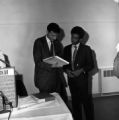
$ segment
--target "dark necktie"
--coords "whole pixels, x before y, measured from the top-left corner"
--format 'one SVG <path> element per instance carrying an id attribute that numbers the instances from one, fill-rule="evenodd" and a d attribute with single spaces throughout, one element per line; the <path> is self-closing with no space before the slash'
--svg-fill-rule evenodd
<path id="1" fill-rule="evenodd" d="M 72 47 L 74 47 L 74 50 L 72 58 L 72 70 L 74 70 L 74 62 L 76 57 L 77 51 L 77 46 L 76 45 Z"/>
<path id="2" fill-rule="evenodd" d="M 51 45 L 50 50 L 51 56 L 55 56 L 54 45 L 53 41 L 51 41 Z"/>

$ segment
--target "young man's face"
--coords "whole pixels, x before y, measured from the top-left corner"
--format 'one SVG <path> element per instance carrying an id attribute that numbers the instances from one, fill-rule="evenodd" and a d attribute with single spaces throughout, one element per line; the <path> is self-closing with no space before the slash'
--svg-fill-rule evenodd
<path id="1" fill-rule="evenodd" d="M 51 31 L 47 33 L 47 37 L 52 41 L 56 40 L 58 36 L 58 33 L 56 33 L 52 31 Z"/>
<path id="2" fill-rule="evenodd" d="M 79 35 L 77 34 L 71 34 L 71 43 L 75 45 L 79 43 L 80 41 L 81 40 Z"/>

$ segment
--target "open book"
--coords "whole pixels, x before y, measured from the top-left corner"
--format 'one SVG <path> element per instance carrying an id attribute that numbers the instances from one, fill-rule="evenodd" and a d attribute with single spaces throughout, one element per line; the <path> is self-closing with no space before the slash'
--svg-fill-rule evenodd
<path id="1" fill-rule="evenodd" d="M 54 56 L 50 57 L 42 60 L 45 62 L 50 64 L 54 64 L 57 63 L 58 65 L 58 67 L 63 67 L 61 66 L 69 64 L 69 62 L 63 59 L 58 56 Z"/>

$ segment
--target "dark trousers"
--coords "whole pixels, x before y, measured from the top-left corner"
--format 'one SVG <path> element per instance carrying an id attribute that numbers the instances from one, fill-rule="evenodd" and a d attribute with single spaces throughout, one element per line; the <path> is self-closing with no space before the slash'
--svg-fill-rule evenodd
<path id="1" fill-rule="evenodd" d="M 72 100 L 72 104 L 73 114 L 74 120 L 82 120 L 82 108 L 84 108 L 85 116 L 86 116 L 86 120 L 94 120 L 94 108 L 92 99 L 92 95 L 88 93 L 88 83 L 86 82 L 83 83 L 83 80 L 82 82 L 80 81 L 81 83 L 78 82 L 78 83 L 74 80 L 75 81 L 70 80 L 72 81 L 69 81 L 69 86 L 71 94 Z"/>

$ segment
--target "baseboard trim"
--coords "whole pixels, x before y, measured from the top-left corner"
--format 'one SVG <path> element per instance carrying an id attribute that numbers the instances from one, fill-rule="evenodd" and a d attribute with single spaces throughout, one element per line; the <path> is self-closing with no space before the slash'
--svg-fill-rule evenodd
<path id="1" fill-rule="evenodd" d="M 102 93 L 101 96 L 112 96 L 119 95 L 119 92 L 112 92 L 108 93 Z"/>
<path id="2" fill-rule="evenodd" d="M 119 92 L 112 92 L 108 93 L 96 93 L 92 94 L 93 98 L 101 97 L 112 96 L 119 95 Z M 71 96 L 68 96 L 68 100 L 71 100 Z"/>
<path id="3" fill-rule="evenodd" d="M 92 94 L 93 98 L 101 97 L 101 94 L 99 93 L 95 93 L 97 94 Z M 68 100 L 71 100 L 71 96 L 68 96 Z"/>
<path id="4" fill-rule="evenodd" d="M 92 94 L 93 98 L 101 97 L 101 93 L 94 93 L 96 94 Z"/>

